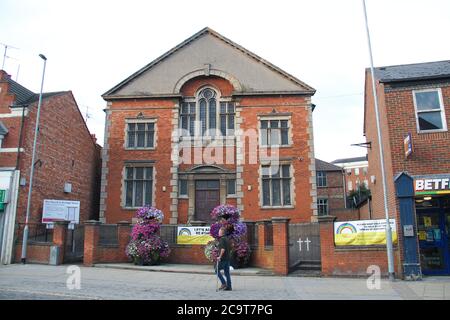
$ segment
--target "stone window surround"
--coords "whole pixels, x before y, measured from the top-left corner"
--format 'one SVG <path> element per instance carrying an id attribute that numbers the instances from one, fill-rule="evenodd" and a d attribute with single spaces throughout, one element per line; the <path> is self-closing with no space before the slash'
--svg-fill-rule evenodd
<path id="1" fill-rule="evenodd" d="M 158 127 L 157 122 L 159 117 L 144 117 L 142 118 L 125 118 L 124 135 L 124 141 L 123 148 L 126 150 L 131 150 L 129 151 L 138 150 L 156 150 L 157 146 L 158 136 Z M 127 146 L 128 140 L 128 124 L 130 123 L 154 123 L 154 140 L 153 147 L 129 147 Z"/>
<path id="2" fill-rule="evenodd" d="M 288 112 L 279 112 L 281 113 L 275 112 L 277 113 L 273 112 L 272 113 L 264 114 L 257 114 L 258 124 L 258 131 L 259 147 L 262 148 L 291 148 L 293 145 L 293 138 L 292 123 L 291 119 L 292 117 L 292 113 Z M 261 121 L 264 120 L 287 120 L 288 122 L 288 144 L 286 145 L 263 145 L 261 144 L 262 138 L 261 133 L 262 135 Z"/>
<path id="3" fill-rule="evenodd" d="M 201 86 L 197 89 L 195 96 L 187 96 L 183 98 L 179 106 L 180 110 L 178 115 L 181 115 L 181 107 L 183 102 L 190 103 L 195 102 L 196 107 L 195 110 L 195 123 L 200 123 L 199 100 L 199 93 L 205 89 L 213 90 L 216 94 L 215 98 L 217 102 L 216 109 L 216 130 L 220 130 L 220 102 L 233 102 L 232 97 L 228 96 L 222 96 L 220 90 L 214 86 L 210 84 L 205 85 Z M 229 141 L 233 143 L 230 146 L 234 145 L 234 135 L 226 136 L 197 136 L 195 131 L 199 132 L 197 127 L 196 129 L 195 127 L 194 136 L 180 136 L 180 140 L 189 141 L 209 141 L 213 140 L 222 141 L 227 141 L 228 146 Z M 236 131 L 236 115 L 235 118 L 235 122 L 234 127 L 235 127 L 234 131 Z M 181 118 L 179 121 L 179 129 L 181 129 Z M 206 116 L 208 122 L 210 117 Z M 236 104 L 235 106 L 235 114 L 236 112 Z M 207 109 L 207 115 L 209 112 Z M 208 125 L 206 129 L 208 131 Z"/>
<path id="4" fill-rule="evenodd" d="M 269 165 L 271 164 L 270 161 L 264 162 L 266 161 L 261 161 L 258 171 L 259 179 L 258 177 L 259 187 L 259 203 L 260 209 L 265 210 L 291 209 L 295 209 L 295 172 L 292 160 L 281 160 L 277 163 L 279 166 L 284 165 L 290 165 L 290 180 L 291 205 L 265 206 L 263 204 L 263 195 L 262 172 L 262 166 Z"/>
<path id="5" fill-rule="evenodd" d="M 126 196 L 125 182 L 126 176 L 126 167 L 153 167 L 152 178 L 152 201 L 151 206 L 155 206 L 156 201 L 155 197 L 156 193 L 156 170 L 155 161 L 151 160 L 147 161 L 143 160 L 136 160 L 134 161 L 125 161 L 123 165 L 122 171 L 121 186 L 121 199 L 120 203 L 121 209 L 126 210 L 136 210 L 142 207 L 129 207 L 125 206 Z"/>

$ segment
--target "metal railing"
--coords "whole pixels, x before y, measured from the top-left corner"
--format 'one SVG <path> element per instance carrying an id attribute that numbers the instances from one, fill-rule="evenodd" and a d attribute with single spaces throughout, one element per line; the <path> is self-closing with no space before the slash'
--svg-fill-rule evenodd
<path id="1" fill-rule="evenodd" d="M 116 224 L 103 224 L 99 225 L 99 245 L 104 246 L 114 245 L 118 245 L 118 229 Z"/>
<path id="2" fill-rule="evenodd" d="M 169 246 L 172 245 L 176 245 L 177 243 L 177 229 L 178 225 L 161 225 L 160 231 L 160 235 L 163 240 L 167 242 L 168 242 Z"/>
<path id="3" fill-rule="evenodd" d="M 29 234 L 28 235 L 28 241 L 37 242 L 52 243 L 53 241 L 53 229 L 49 229 L 47 228 L 47 224 L 39 223 L 28 223 Z M 23 237 L 23 231 L 25 227 L 25 223 L 18 223 L 17 232 L 18 230 L 17 235 L 18 235 L 17 240 L 20 241 Z"/>

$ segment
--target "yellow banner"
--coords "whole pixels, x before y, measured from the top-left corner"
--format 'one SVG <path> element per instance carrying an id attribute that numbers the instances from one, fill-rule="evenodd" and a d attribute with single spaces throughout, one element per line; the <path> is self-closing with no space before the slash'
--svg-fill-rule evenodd
<path id="1" fill-rule="evenodd" d="M 177 243 L 180 244 L 202 245 L 206 245 L 209 241 L 213 240 L 214 238 L 209 235 L 178 235 L 177 238 Z"/>
<path id="2" fill-rule="evenodd" d="M 178 227 L 177 238 L 177 244 L 198 245 L 206 245 L 210 241 L 214 239 L 214 238 L 210 236 L 209 231 L 210 233 L 210 227 L 186 227 Z"/>
<path id="3" fill-rule="evenodd" d="M 348 246 L 357 245 L 361 246 L 372 245 L 386 245 L 386 234 L 385 230 L 386 222 L 383 218 L 379 220 L 361 220 L 355 221 L 335 222 L 334 227 L 334 240 L 336 246 Z M 390 219 L 390 223 L 392 232 L 392 239 L 394 244 L 397 243 L 397 233 L 394 219 Z"/>

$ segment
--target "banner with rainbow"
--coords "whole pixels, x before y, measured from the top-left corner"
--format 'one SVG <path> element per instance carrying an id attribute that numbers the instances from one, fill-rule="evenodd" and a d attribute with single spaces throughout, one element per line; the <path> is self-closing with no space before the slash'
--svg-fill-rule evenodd
<path id="1" fill-rule="evenodd" d="M 206 245 L 210 241 L 215 239 L 209 234 L 210 230 L 210 227 L 195 227 L 179 226 L 177 234 L 177 244 L 198 245 Z"/>
<path id="2" fill-rule="evenodd" d="M 385 231 L 386 223 L 386 219 L 380 219 L 378 220 L 361 220 L 337 222 L 334 223 L 334 241 L 336 246 L 349 246 L 356 245 L 360 246 L 373 245 L 386 245 L 386 236 Z M 390 223 L 392 231 L 393 244 L 397 243 L 397 234 L 396 230 L 395 219 L 390 219 Z"/>

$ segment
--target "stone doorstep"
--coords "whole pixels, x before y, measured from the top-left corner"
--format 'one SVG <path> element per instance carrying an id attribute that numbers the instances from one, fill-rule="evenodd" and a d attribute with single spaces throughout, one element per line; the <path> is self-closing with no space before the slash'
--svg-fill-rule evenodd
<path id="1" fill-rule="evenodd" d="M 207 274 L 212 275 L 215 273 L 212 265 L 203 265 L 181 264 L 164 264 L 153 266 L 138 266 L 131 263 L 98 263 L 93 265 L 93 267 L 114 269 L 131 270 L 141 271 L 162 272 L 184 273 L 199 274 Z M 230 271 L 231 275 L 248 276 L 271 276 L 275 275 L 271 270 L 260 268 L 244 268 L 242 269 L 234 269 Z"/>

